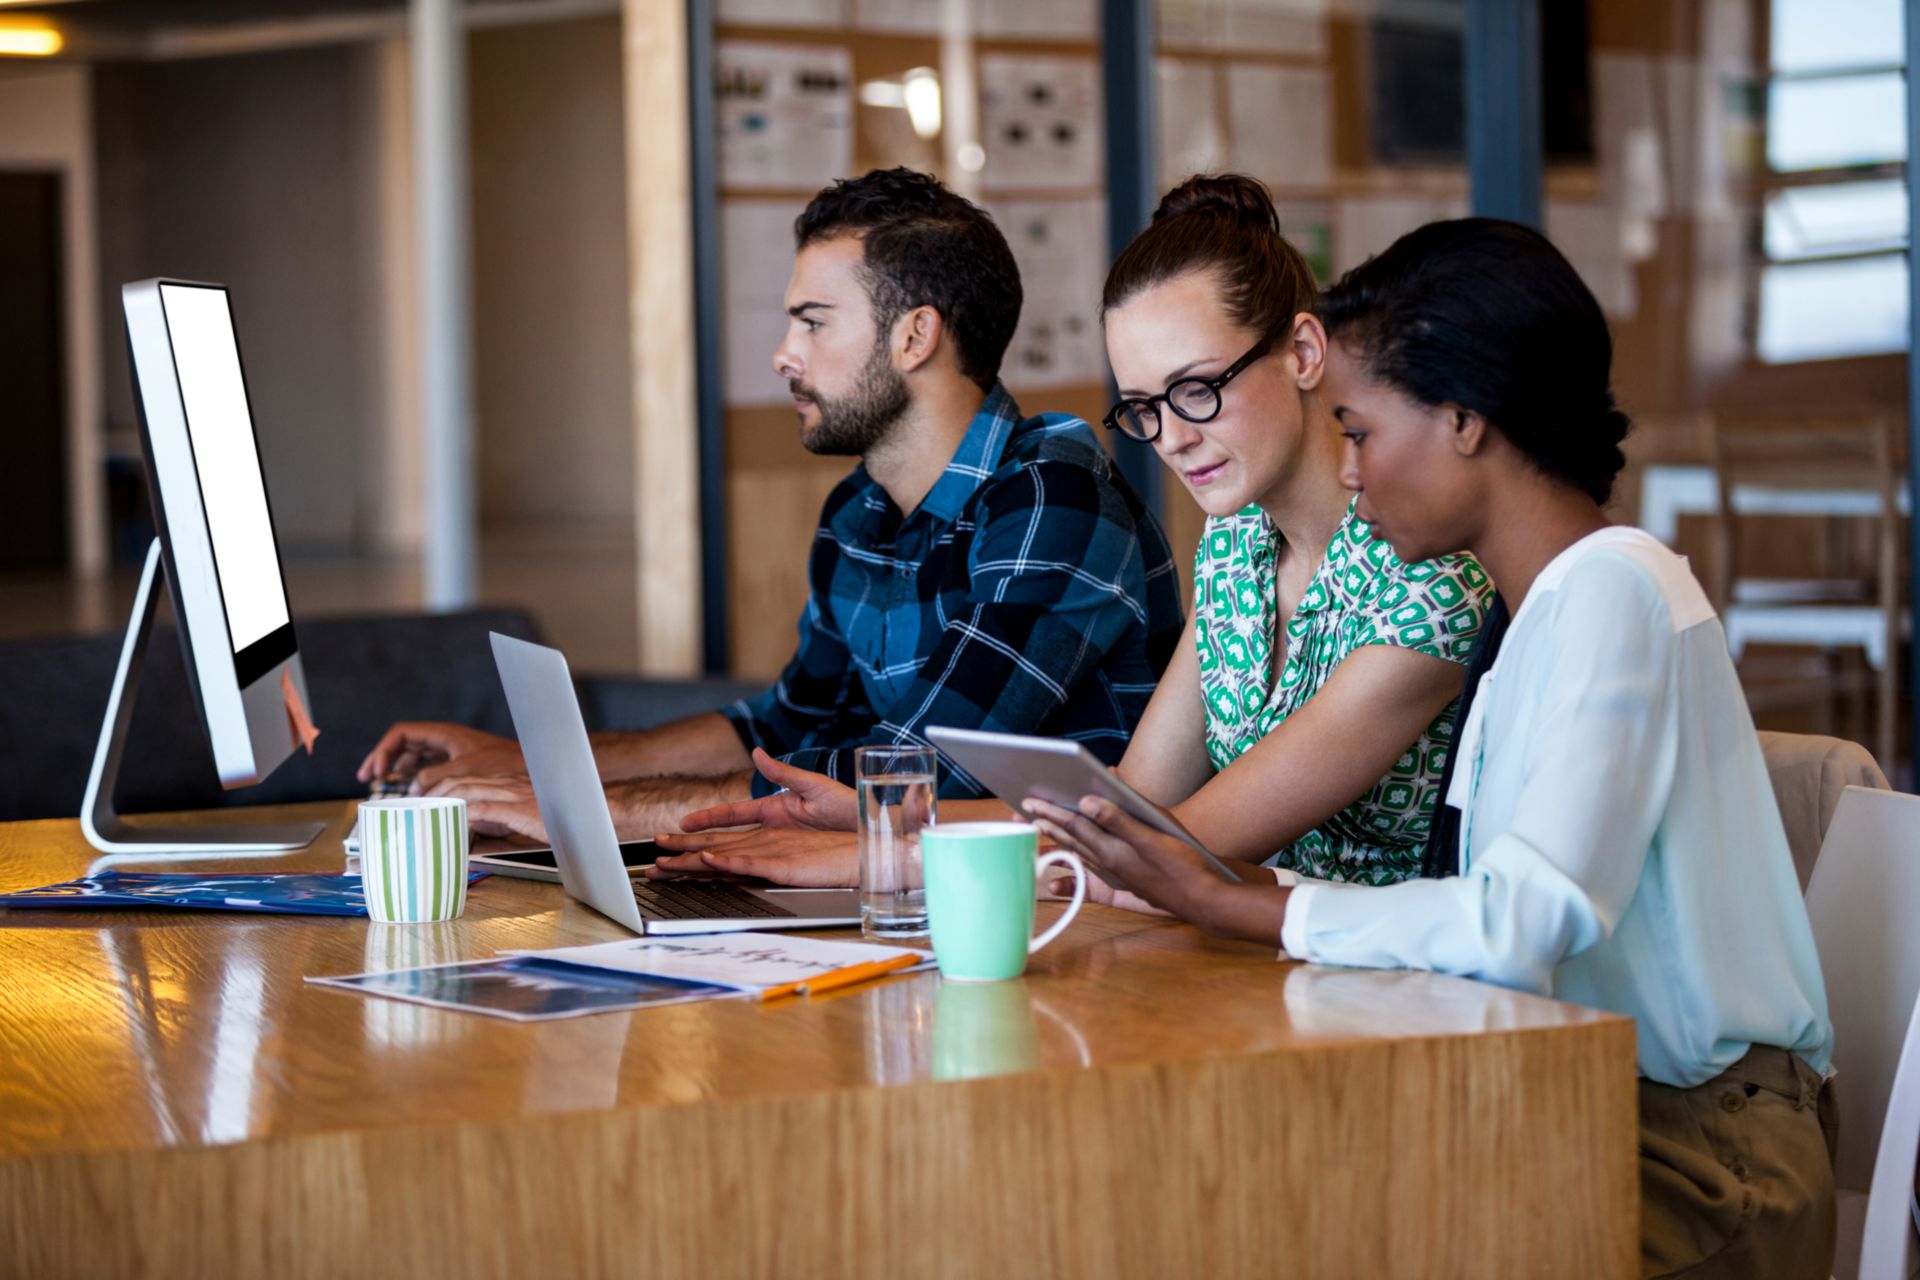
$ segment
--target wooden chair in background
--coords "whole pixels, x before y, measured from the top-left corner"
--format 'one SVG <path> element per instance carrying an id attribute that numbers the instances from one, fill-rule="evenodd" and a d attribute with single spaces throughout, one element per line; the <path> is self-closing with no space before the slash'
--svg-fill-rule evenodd
<path id="1" fill-rule="evenodd" d="M 1808 647 L 1819 651 L 1815 671 L 1822 684 L 1819 730 L 1830 733 L 1834 695 L 1844 686 L 1858 709 L 1869 684 L 1874 692 L 1875 748 L 1883 770 L 1894 775 L 1901 643 L 1904 631 L 1901 596 L 1902 486 L 1896 422 L 1886 414 L 1718 415 L 1711 436 L 1718 497 L 1713 590 L 1736 662 L 1750 644 Z M 1840 680 L 1838 652 L 1858 648 L 1872 673 L 1870 680 Z"/>

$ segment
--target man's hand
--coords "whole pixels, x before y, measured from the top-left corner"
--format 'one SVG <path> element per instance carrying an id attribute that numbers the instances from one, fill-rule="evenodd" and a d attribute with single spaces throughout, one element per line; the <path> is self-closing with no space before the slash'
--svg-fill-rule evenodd
<path id="1" fill-rule="evenodd" d="M 550 843 L 530 782 L 526 777 L 478 777 L 452 776 L 443 778 L 426 794 L 460 798 L 466 800 L 469 829 L 474 834 L 492 836 L 523 836 L 544 844 Z"/>
<path id="2" fill-rule="evenodd" d="M 356 775 L 360 783 L 371 784 L 385 775 L 408 755 L 423 765 L 413 776 L 412 794 L 428 794 L 436 784 L 451 776 L 525 776 L 526 768 L 519 746 L 510 740 L 461 725 L 441 722 L 400 722 L 389 729 L 361 764 Z"/>
<path id="3" fill-rule="evenodd" d="M 857 799 L 854 790 L 825 775 L 787 765 L 756 747 L 752 753 L 753 764 L 763 778 L 786 791 L 757 799 L 721 805 L 687 814 L 679 820 L 683 832 L 698 832 L 753 825 L 791 830 L 854 832 L 857 821 Z"/>
<path id="4" fill-rule="evenodd" d="M 852 887 L 858 884 L 857 838 L 849 833 L 763 829 L 754 831 L 689 834 L 662 834 L 656 837 L 659 847 L 670 854 L 659 858 L 646 874 L 653 880 L 736 874 L 759 877 L 777 884 L 806 888 Z"/>

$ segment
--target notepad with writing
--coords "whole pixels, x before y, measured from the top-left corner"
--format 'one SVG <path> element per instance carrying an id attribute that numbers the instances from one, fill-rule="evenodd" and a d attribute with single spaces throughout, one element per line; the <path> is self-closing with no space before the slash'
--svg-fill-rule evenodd
<path id="1" fill-rule="evenodd" d="M 853 965 L 926 954 L 913 949 L 755 933 L 641 937 L 616 942 L 519 953 L 574 966 L 604 969 L 687 982 L 706 983 L 754 993 L 796 982 L 803 982 Z"/>

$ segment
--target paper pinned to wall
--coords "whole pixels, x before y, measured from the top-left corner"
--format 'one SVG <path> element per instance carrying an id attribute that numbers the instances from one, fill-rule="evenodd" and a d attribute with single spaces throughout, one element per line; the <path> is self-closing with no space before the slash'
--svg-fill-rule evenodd
<path id="1" fill-rule="evenodd" d="M 854 0 L 854 22 L 862 30 L 900 34 L 937 35 L 942 32 L 949 3 L 957 3 L 962 7 L 958 18 L 970 29 L 974 29 L 977 0 Z"/>
<path id="2" fill-rule="evenodd" d="M 1103 104 L 1097 64 L 1091 58 L 1018 55 L 988 55 L 979 60 L 985 158 L 983 185 L 990 191 L 1097 189 L 1103 177 Z"/>
<path id="3" fill-rule="evenodd" d="M 725 400 L 728 407 L 783 403 L 787 398 L 787 387 L 772 368 L 772 356 L 782 340 L 787 324 L 784 299 L 793 260 L 793 221 L 804 206 L 791 201 L 727 200 L 721 206 L 722 347 Z"/>
<path id="4" fill-rule="evenodd" d="M 853 160 L 853 103 L 851 54 L 845 47 L 771 44 L 725 41 L 716 50 L 717 126 L 722 187 L 737 189 L 816 188 L 851 171 Z"/>
<path id="5" fill-rule="evenodd" d="M 1155 27 L 1159 48 L 1197 49 L 1217 47 L 1216 31 L 1222 20 L 1220 0 L 1157 0 L 1155 7 Z"/>
<path id="6" fill-rule="evenodd" d="M 845 24 L 847 0 L 717 0 L 716 20 L 720 25 L 732 24 L 805 28 L 836 28 Z"/>
<path id="7" fill-rule="evenodd" d="M 1282 53 L 1323 58 L 1328 52 L 1328 0 L 1225 0 L 1213 29 L 1216 47 L 1240 53 Z"/>
<path id="8" fill-rule="evenodd" d="M 1334 268 L 1336 274 L 1346 271 L 1386 248 L 1402 235 L 1430 221 L 1466 216 L 1465 199 L 1416 194 L 1348 198 L 1337 203 L 1334 221 Z"/>
<path id="9" fill-rule="evenodd" d="M 1156 60 L 1158 176 L 1162 190 L 1169 189 L 1194 174 L 1220 171 L 1228 166 L 1227 137 L 1219 107 L 1219 77 L 1214 64 L 1204 60 L 1163 57 Z"/>
<path id="10" fill-rule="evenodd" d="M 1027 390 L 1099 383 L 1106 379 L 1105 349 L 1099 322 L 1099 296 L 1108 262 L 1106 247 L 1106 206 L 1100 199 L 992 201 L 988 209 L 1008 240 L 1021 271 L 1024 298 L 1020 322 L 1002 365 L 1002 377 L 1017 396 Z"/>
<path id="11" fill-rule="evenodd" d="M 1277 187 L 1322 187 L 1332 180 L 1332 74 L 1324 68 L 1288 67 L 1234 62 L 1228 65 L 1226 75 L 1232 166 Z"/>
<path id="12" fill-rule="evenodd" d="M 1333 231 L 1333 215 L 1330 205 L 1318 202 L 1296 202 L 1276 202 L 1276 210 L 1283 236 L 1305 257 L 1316 281 L 1323 285 L 1330 284 L 1334 276 Z"/>
<path id="13" fill-rule="evenodd" d="M 980 35 L 990 38 L 1061 39 L 1095 41 L 1100 36 L 1098 0 L 979 0 Z"/>
<path id="14" fill-rule="evenodd" d="M 1596 297 L 1608 319 L 1631 319 L 1637 310 L 1636 279 L 1627 259 L 1619 215 L 1607 204 L 1575 204 L 1564 201 L 1547 201 L 1545 208 L 1546 234 L 1566 256 Z"/>

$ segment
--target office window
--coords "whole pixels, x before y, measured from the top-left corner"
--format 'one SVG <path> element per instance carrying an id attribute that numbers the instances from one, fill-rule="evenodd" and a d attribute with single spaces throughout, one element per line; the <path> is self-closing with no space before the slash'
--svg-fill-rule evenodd
<path id="1" fill-rule="evenodd" d="M 1762 276 L 1758 348 L 1761 359 L 1774 363 L 1903 352 L 1906 348 L 1908 319 L 1908 268 L 1903 252 L 1870 257 L 1769 265 Z"/>
<path id="2" fill-rule="evenodd" d="M 1761 361 L 1774 364 L 1902 352 L 1908 343 L 1907 201 L 1900 172 L 1907 155 L 1903 37 L 1898 0 L 1776 0 L 1771 12 L 1765 122 L 1766 158 L 1754 346 Z"/>

